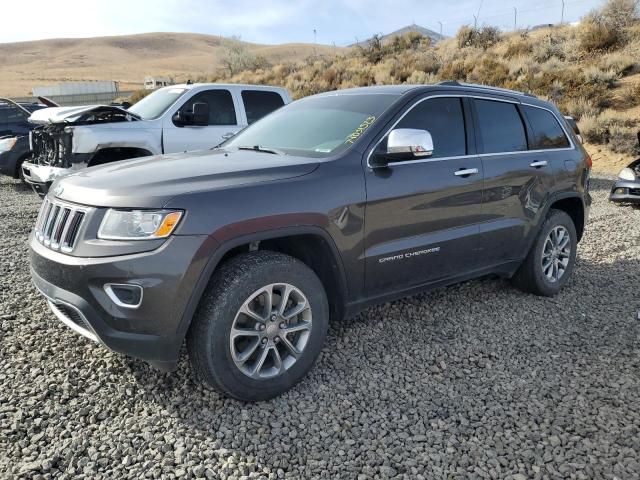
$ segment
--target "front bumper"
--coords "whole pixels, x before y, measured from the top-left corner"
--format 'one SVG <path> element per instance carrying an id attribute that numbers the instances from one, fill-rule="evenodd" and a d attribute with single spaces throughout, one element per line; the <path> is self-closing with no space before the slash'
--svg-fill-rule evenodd
<path id="1" fill-rule="evenodd" d="M 22 166 L 23 177 L 28 184 L 32 186 L 33 190 L 41 197 L 45 196 L 54 180 L 62 176 L 70 173 L 69 169 L 49 166 L 45 165 L 39 165 L 29 162 L 24 162 Z"/>
<path id="2" fill-rule="evenodd" d="M 186 319 L 185 315 L 192 300 L 192 292 L 204 268 L 208 256 L 202 253 L 211 248 L 211 240 L 206 236 L 172 236 L 159 248 L 150 252 L 112 257 L 93 258 L 75 257 L 50 250 L 30 235 L 30 256 L 32 281 L 38 290 L 44 295 L 57 318 L 78 333 L 109 348 L 113 351 L 144 360 L 162 370 L 169 371 L 175 368 L 183 340 L 190 318 Z M 105 284 L 139 284 L 144 290 L 142 302 L 138 308 L 124 308 L 116 304 L 105 290 Z"/>
<path id="3" fill-rule="evenodd" d="M 618 180 L 612 188 L 609 198 L 609 200 L 616 203 L 633 204 L 640 204 L 640 180 L 631 181 L 625 180 Z"/>

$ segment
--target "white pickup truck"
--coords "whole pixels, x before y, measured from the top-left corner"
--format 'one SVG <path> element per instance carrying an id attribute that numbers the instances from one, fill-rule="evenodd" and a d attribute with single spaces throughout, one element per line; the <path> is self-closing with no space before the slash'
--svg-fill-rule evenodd
<path id="1" fill-rule="evenodd" d="M 212 148 L 250 124 L 291 101 L 289 94 L 284 88 L 253 85 L 221 84 L 184 84 L 161 88 L 127 109 L 108 105 L 46 108 L 33 113 L 28 121 L 38 125 L 29 136 L 34 159 L 22 165 L 24 179 L 43 197 L 55 178 L 92 166 L 129 158 Z"/>

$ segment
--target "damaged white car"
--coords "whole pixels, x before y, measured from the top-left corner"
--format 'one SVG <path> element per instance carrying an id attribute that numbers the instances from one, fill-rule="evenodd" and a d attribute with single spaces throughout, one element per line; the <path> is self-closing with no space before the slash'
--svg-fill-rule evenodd
<path id="1" fill-rule="evenodd" d="M 284 88 L 250 85 L 184 84 L 162 88 L 144 98 L 128 109 L 108 105 L 46 108 L 33 113 L 28 121 L 38 125 L 29 136 L 34 160 L 22 164 L 24 178 L 40 196 L 44 196 L 55 178 L 89 167 L 130 158 L 213 148 L 245 127 L 292 100 Z"/>

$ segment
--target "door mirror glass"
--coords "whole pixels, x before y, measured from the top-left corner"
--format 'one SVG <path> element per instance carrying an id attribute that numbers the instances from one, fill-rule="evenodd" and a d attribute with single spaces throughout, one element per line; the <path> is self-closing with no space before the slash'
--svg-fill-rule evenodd
<path id="1" fill-rule="evenodd" d="M 377 167 L 383 167 L 388 165 L 388 163 L 429 157 L 433 154 L 434 148 L 432 136 L 429 131 L 418 129 L 400 128 L 391 131 L 388 136 L 386 150 L 375 154 L 372 160 L 372 166 Z"/>
<path id="2" fill-rule="evenodd" d="M 203 102 L 193 103 L 193 125 L 200 126 L 205 126 L 209 124 L 209 105 Z"/>

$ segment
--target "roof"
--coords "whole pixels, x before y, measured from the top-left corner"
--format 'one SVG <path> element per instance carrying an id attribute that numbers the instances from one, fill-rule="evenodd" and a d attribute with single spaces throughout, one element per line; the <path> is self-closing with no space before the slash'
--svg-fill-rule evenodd
<path id="1" fill-rule="evenodd" d="M 248 84 L 226 83 L 190 83 L 188 84 L 185 83 L 181 84 L 176 84 L 164 87 L 163 88 L 169 89 L 173 88 L 196 89 L 194 88 L 208 87 L 231 88 L 238 88 L 265 89 L 273 90 L 276 89 L 285 89 L 285 87 L 277 86 L 264 85 Z"/>
<path id="2" fill-rule="evenodd" d="M 332 91 L 319 94 L 320 95 L 335 95 L 358 94 L 389 94 L 402 95 L 411 91 L 426 91 L 434 89 L 440 89 L 468 91 L 474 91 L 501 95 L 520 98 L 524 96 L 531 98 L 536 98 L 534 95 L 522 92 L 484 85 L 463 83 L 455 81 L 448 81 L 435 84 L 405 84 L 399 85 L 377 86 L 361 87 Z"/>

